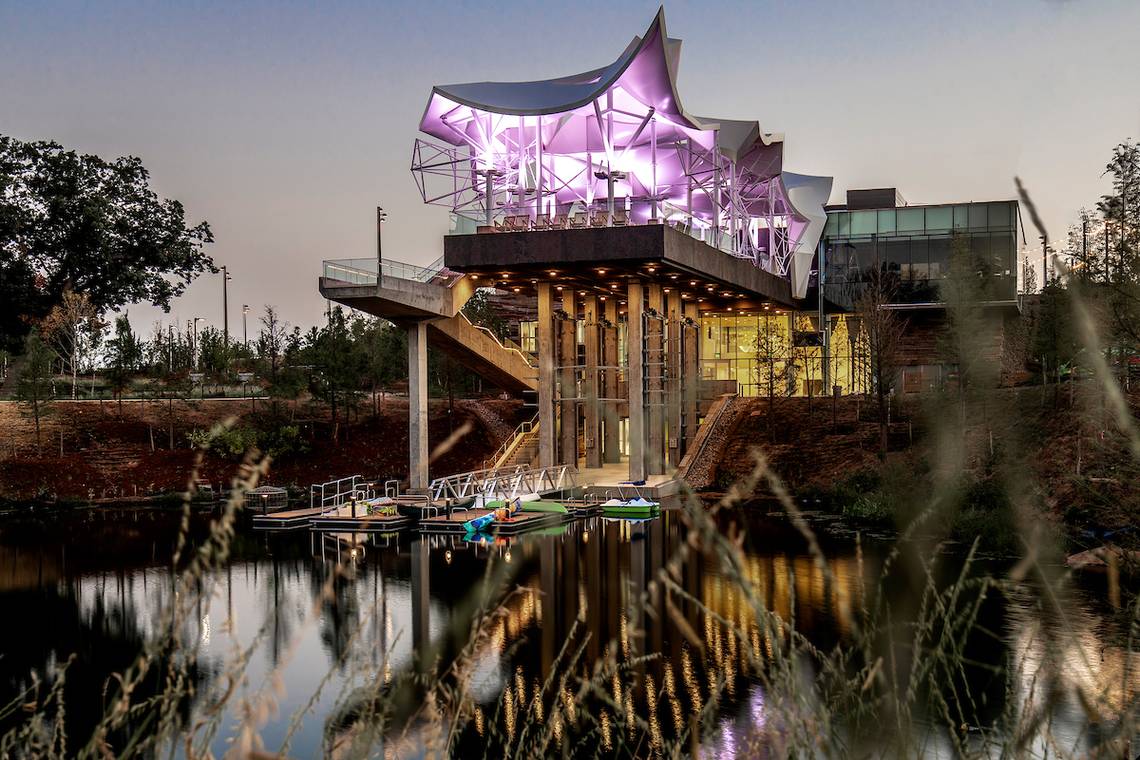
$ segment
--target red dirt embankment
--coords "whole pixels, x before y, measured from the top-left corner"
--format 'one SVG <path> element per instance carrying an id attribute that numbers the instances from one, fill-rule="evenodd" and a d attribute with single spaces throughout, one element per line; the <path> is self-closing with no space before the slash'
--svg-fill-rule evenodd
<path id="1" fill-rule="evenodd" d="M 242 429 L 265 426 L 266 402 L 258 402 L 255 412 L 249 400 L 196 401 L 175 401 L 172 416 L 166 402 L 125 401 L 121 409 L 113 402 L 53 402 L 42 422 L 38 452 L 32 418 L 13 403 L 0 403 L 0 498 L 19 501 L 34 498 L 82 499 L 178 492 L 187 488 L 196 454 L 186 435 L 193 430 L 205 430 L 228 419 Z M 295 425 L 306 452 L 281 456 L 271 463 L 267 483 L 305 487 L 312 483 L 355 474 L 378 478 L 407 478 L 408 423 L 406 398 L 382 399 L 375 417 L 370 402 L 361 403 L 346 423 L 342 409 L 335 439 L 327 407 L 309 402 L 282 403 L 278 411 L 286 424 Z M 518 402 L 493 400 L 456 402 L 451 420 L 444 400 L 430 403 L 429 432 L 432 449 L 467 422 L 472 423 L 470 432 L 430 464 L 432 477 L 479 468 L 517 422 Z M 207 453 L 199 477 L 219 487 L 233 477 L 241 457 Z M 170 444 L 170 416 L 174 417 L 172 448 Z"/>
<path id="2" fill-rule="evenodd" d="M 879 425 L 866 399 L 844 397 L 833 403 L 831 399 L 775 399 L 770 411 L 768 398 L 740 399 L 735 423 L 722 436 L 712 488 L 720 490 L 748 475 L 755 466 L 752 449 L 758 447 L 791 491 L 832 488 L 858 471 L 883 471 L 886 466 L 913 473 L 915 490 L 931 471 L 952 464 L 954 470 L 980 479 L 998 475 L 1008 486 L 1019 488 L 1042 512 L 1072 524 L 1117 528 L 1135 524 L 1140 517 L 1140 465 L 1129 449 L 1128 425 L 1122 425 L 1096 381 L 1080 381 L 1071 385 L 994 389 L 964 405 L 954 396 L 907 396 L 893 408 L 886 463 L 879 461 Z M 1124 394 L 1133 427 L 1140 428 L 1140 382 Z"/>

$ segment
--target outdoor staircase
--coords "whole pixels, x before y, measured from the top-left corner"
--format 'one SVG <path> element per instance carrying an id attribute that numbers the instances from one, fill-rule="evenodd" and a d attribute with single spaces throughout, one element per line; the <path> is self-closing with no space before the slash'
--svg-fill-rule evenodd
<path id="1" fill-rule="evenodd" d="M 744 406 L 737 394 L 724 394 L 713 402 L 699 427 L 692 443 L 679 465 L 676 477 L 687 482 L 694 490 L 711 486 L 716 476 L 717 464 L 725 453 L 731 432 L 739 419 Z"/>
<path id="2" fill-rule="evenodd" d="M 518 425 L 513 436 L 509 437 L 500 448 L 485 464 L 485 469 L 496 469 L 513 468 L 519 465 L 526 467 L 531 467 L 537 458 L 539 441 L 538 436 L 539 425 L 536 418 Z"/>
<path id="3" fill-rule="evenodd" d="M 490 330 L 472 324 L 461 311 L 455 317 L 428 322 L 428 339 L 430 343 L 444 351 L 461 364 L 503 390 L 514 393 L 537 390 L 538 382 L 537 361 L 512 343 L 499 341 Z"/>

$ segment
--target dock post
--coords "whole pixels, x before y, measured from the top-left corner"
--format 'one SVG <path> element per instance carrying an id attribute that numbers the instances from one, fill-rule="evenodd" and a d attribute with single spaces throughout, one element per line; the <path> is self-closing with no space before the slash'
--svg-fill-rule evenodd
<path id="1" fill-rule="evenodd" d="M 537 286 L 538 298 L 537 310 L 538 314 L 537 335 L 539 371 L 537 399 L 539 424 L 539 467 L 553 467 L 555 458 L 554 381 L 554 355 L 552 287 L 550 282 L 539 282 Z"/>
<path id="2" fill-rule="evenodd" d="M 584 422 L 585 468 L 600 468 L 602 460 L 602 442 L 600 438 L 599 366 L 599 340 L 600 323 L 597 297 L 592 295 L 585 297 L 583 306 L 585 363 L 584 382 Z"/>
<path id="3" fill-rule="evenodd" d="M 577 436 L 578 403 L 574 400 L 578 395 L 576 389 L 577 339 L 577 311 L 576 294 L 572 287 L 566 287 L 562 294 L 562 307 L 567 317 L 559 321 L 560 339 L 560 364 L 562 368 L 559 374 L 559 397 L 566 400 L 560 402 L 560 463 L 578 466 Z"/>
<path id="4" fill-rule="evenodd" d="M 630 481 L 643 481 L 646 476 L 646 461 L 645 430 L 646 404 L 645 391 L 644 288 L 640 280 L 630 279 L 628 284 L 627 339 L 627 383 L 629 423 L 628 428 L 629 476 Z"/>
<path id="5" fill-rule="evenodd" d="M 408 326 L 408 371 L 409 433 L 409 487 L 414 490 L 426 489 L 428 485 L 428 467 L 429 455 L 428 422 L 427 361 L 427 339 L 426 322 L 418 321 Z"/>

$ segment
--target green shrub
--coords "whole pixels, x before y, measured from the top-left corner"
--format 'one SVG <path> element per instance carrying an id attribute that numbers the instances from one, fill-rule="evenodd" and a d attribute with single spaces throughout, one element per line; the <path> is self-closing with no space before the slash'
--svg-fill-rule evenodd
<path id="1" fill-rule="evenodd" d="M 290 455 L 297 455 L 307 453 L 309 449 L 309 444 L 302 436 L 299 426 L 293 425 L 281 425 L 266 430 L 262 430 L 258 436 L 258 441 L 261 449 L 270 456 L 277 458 Z"/>
<path id="2" fill-rule="evenodd" d="M 257 432 L 250 428 L 234 427 L 209 430 L 194 429 L 188 432 L 186 436 L 191 446 L 195 448 L 205 448 L 215 454 L 225 457 L 234 457 L 243 455 L 246 451 L 257 445 Z"/>

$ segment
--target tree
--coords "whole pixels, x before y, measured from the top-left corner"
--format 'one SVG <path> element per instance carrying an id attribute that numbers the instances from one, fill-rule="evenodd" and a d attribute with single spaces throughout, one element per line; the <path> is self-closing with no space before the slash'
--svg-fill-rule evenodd
<path id="1" fill-rule="evenodd" d="M 787 395 L 789 387 L 794 389 L 794 367 L 789 358 L 790 348 L 786 333 L 772 324 L 772 318 L 766 314 L 758 332 L 755 344 L 756 354 L 756 377 L 758 385 L 765 390 L 768 400 L 768 425 L 770 438 L 773 431 L 774 398 L 778 394 Z M 781 316 L 778 321 L 785 321 Z"/>
<path id="2" fill-rule="evenodd" d="M 326 326 L 322 328 L 313 327 L 307 337 L 306 349 L 312 365 L 316 368 L 311 387 L 314 395 L 329 405 L 332 425 L 332 438 L 335 442 L 338 437 L 340 410 L 348 411 L 359 392 L 360 378 L 363 374 L 363 357 L 352 339 L 343 309 L 338 306 L 330 312 Z"/>
<path id="3" fill-rule="evenodd" d="M 137 336 L 132 329 L 127 315 L 123 314 L 115 319 L 115 333 L 108 345 L 107 377 L 118 401 L 119 416 L 122 417 L 122 393 L 130 387 L 131 381 L 137 372 L 143 355 L 142 346 Z"/>
<path id="4" fill-rule="evenodd" d="M 63 148 L 55 142 L 25 142 L 0 134 L 0 303 L 7 305 L 0 317 L 0 339 L 10 343 L 27 333 L 27 324 L 40 321 L 61 303 L 67 290 L 85 294 L 98 313 L 117 309 L 129 303 L 145 301 L 168 310 L 171 303 L 199 273 L 216 270 L 204 247 L 214 240 L 207 222 L 188 227 L 181 202 L 159 197 L 149 186 L 150 175 L 137 157 L 123 157 L 109 161 Z"/>
<path id="5" fill-rule="evenodd" d="M 489 293 L 494 291 L 489 288 L 478 288 L 462 308 L 462 312 L 473 325 L 486 328 L 497 338 L 502 342 L 508 335 L 508 323 L 492 305 Z"/>
<path id="6" fill-rule="evenodd" d="M 889 400 L 899 368 L 898 348 L 906 324 L 889 305 L 896 300 L 891 281 L 879 271 L 873 271 L 869 274 L 867 283 L 856 303 L 856 310 L 861 316 L 861 328 L 871 385 L 876 398 L 879 423 L 879 458 L 885 458 L 888 446 L 889 420 Z"/>
<path id="7" fill-rule="evenodd" d="M 357 315 L 352 320 L 350 328 L 354 341 L 362 351 L 366 376 L 370 383 L 374 417 L 378 417 L 379 413 L 377 398 L 377 391 L 388 387 L 394 382 L 407 379 L 406 358 L 407 345 L 406 332 L 386 320 L 372 319 Z"/>
<path id="8" fill-rule="evenodd" d="M 272 417 L 279 417 L 279 400 L 295 398 L 302 389 L 304 381 L 296 366 L 301 361 L 302 341 L 299 329 L 289 330 L 289 324 L 280 319 L 274 307 L 267 305 L 261 318 L 262 328 L 255 341 L 259 374 L 268 380 L 268 392 Z"/>
<path id="9" fill-rule="evenodd" d="M 100 318 L 100 314 L 86 293 L 77 293 L 65 287 L 61 302 L 55 306 L 43 321 L 41 328 L 45 340 L 55 352 L 61 363 L 65 373 L 71 377 L 71 398 L 76 400 L 78 393 L 78 376 L 80 369 L 92 361 L 106 327 Z"/>
<path id="10" fill-rule="evenodd" d="M 42 340 L 36 331 L 32 331 L 26 338 L 24 346 L 25 358 L 16 387 L 16 397 L 24 410 L 30 411 L 34 419 L 36 439 L 37 455 L 41 452 L 41 420 L 46 406 L 53 398 L 52 375 L 52 351 Z"/>

